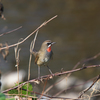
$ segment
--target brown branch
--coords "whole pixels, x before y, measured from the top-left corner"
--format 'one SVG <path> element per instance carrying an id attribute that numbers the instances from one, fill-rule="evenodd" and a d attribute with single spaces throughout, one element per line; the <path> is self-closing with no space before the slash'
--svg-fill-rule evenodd
<path id="1" fill-rule="evenodd" d="M 28 81 L 30 78 L 30 70 L 31 64 L 32 54 L 35 44 L 36 39 L 38 34 L 38 30 L 35 35 L 34 40 L 31 42 L 30 47 L 30 55 L 29 62 L 28 75 Z"/>
<path id="2" fill-rule="evenodd" d="M 59 100 L 63 99 L 63 100 L 67 99 L 65 100 L 80 100 L 78 99 L 67 98 L 61 97 L 54 97 L 47 95 L 43 94 L 43 97 L 44 96 L 47 97 L 47 100 L 51 99 L 50 100 L 52 99 L 50 98 L 58 99 Z M 20 97 L 20 95 L 28 97 L 26 96 L 28 95 L 18 94 L 4 94 L 7 95 L 14 95 L 12 96 L 17 95 L 19 95 Z M 40 95 L 42 95 L 41 93 L 36 92 L 32 91 L 27 90 L 29 91 L 28 92 L 34 93 Z M 36 97 L 28 96 L 32 98 L 37 98 L 37 100 L 40 100 Z M 22 89 L 22 90 L 27 91 L 26 89 Z M 42 97 L 41 99 L 43 99 Z"/>
<path id="3" fill-rule="evenodd" d="M 16 98 L 18 99 L 13 99 L 15 100 L 25 100 L 27 99 L 23 99 L 28 95 L 20 94 L 9 94 L 5 93 L 5 95 L 9 96 L 17 96 L 21 99 Z M 33 98 L 35 99 L 39 97 L 35 97 L 34 95 L 32 96 L 27 96 Z M 8 98 L 11 100 L 12 100 L 12 99 Z M 25 97 L 22 97 L 23 96 Z M 13 97 L 11 97 L 11 98 L 12 98 Z"/>
<path id="4" fill-rule="evenodd" d="M 48 98 L 52 99 L 51 98 L 57 99 L 61 99 L 59 100 L 63 99 L 66 100 L 64 99 L 69 100 L 78 100 L 80 99 L 75 99 L 67 98 L 59 97 L 55 96 L 57 97 L 53 96 L 54 97 L 44 94 L 33 91 L 28 90 L 28 92 L 34 93 L 40 95 L 47 97 L 48 100 L 50 99 Z M 28 95 L 18 94 L 6 94 L 5 92 L 5 95 L 10 95 L 14 96 L 15 95 L 19 95 L 20 97 L 20 95 L 28 97 L 26 96 Z M 27 89 L 23 89 L 22 87 L 22 90 L 27 91 Z M 36 97 L 34 97 L 34 98 L 38 98 Z M 31 96 L 27 96 L 30 97 L 31 97 Z M 32 98 L 33 98 L 33 97 L 32 97 Z"/>
<path id="5" fill-rule="evenodd" d="M 18 79 L 18 86 L 19 84 L 19 61 L 20 63 L 19 57 L 19 53 L 21 49 L 22 48 L 17 47 L 20 45 L 18 45 L 14 48 L 15 52 L 15 57 L 16 63 L 15 67 L 17 67 L 17 71 Z M 18 95 L 19 93 L 19 86 L 18 88 Z"/>
<path id="6" fill-rule="evenodd" d="M 92 57 L 79 62 L 73 67 L 73 70 L 77 68 L 81 63 L 84 63 L 92 60 L 98 58 L 96 57 L 100 56 L 100 53 L 96 54 L 96 55 Z M 66 76 L 68 77 L 72 74 L 70 73 Z"/>
<path id="7" fill-rule="evenodd" d="M 77 68 L 81 63 L 84 63 L 97 58 L 99 55 L 100 57 L 100 53 L 99 53 L 94 56 L 90 58 L 80 61 L 75 65 L 73 69 Z"/>
<path id="8" fill-rule="evenodd" d="M 12 88 L 2 91 L 2 93 L 4 93 L 17 88 L 26 84 L 29 82 L 32 82 L 39 83 L 39 81 L 49 79 L 53 78 L 52 77 L 52 75 L 45 75 L 46 76 L 42 76 L 39 78 L 33 79 L 25 82 L 21 84 L 18 86 L 16 86 Z M 86 66 L 82 68 L 79 68 L 74 70 L 66 71 L 61 73 L 57 73 L 53 74 L 53 76 L 58 76 L 70 73 L 72 73 L 86 69 L 93 68 L 100 67 L 100 65 L 92 65 L 90 66 Z"/>
<path id="9" fill-rule="evenodd" d="M 47 100 L 51 100 L 52 97 L 52 99 L 61 100 L 80 100 L 78 99 L 67 98 L 61 97 L 55 97 L 49 96 L 50 99 L 47 98 Z"/>
<path id="10" fill-rule="evenodd" d="M 84 93 L 85 93 L 90 89 L 91 89 L 94 84 L 100 79 L 100 75 L 98 75 L 96 79 L 88 88 L 83 91 L 82 92 L 78 98 L 81 98 Z"/>
<path id="11" fill-rule="evenodd" d="M 53 17 L 47 21 L 46 21 L 39 26 L 38 28 L 25 38 L 21 41 L 18 43 L 13 44 L 8 46 L 9 48 L 12 47 L 13 47 L 24 42 L 37 31 L 42 27 L 46 25 L 46 24 L 52 20 L 57 17 L 57 15 Z M 0 49 L 0 50 L 5 49 L 8 47 L 3 47 L 1 48 Z"/>
<path id="12" fill-rule="evenodd" d="M 94 95 L 90 96 L 93 97 L 100 96 L 100 94 L 96 94 Z"/>
<path id="13" fill-rule="evenodd" d="M 42 93 L 39 99 L 40 100 L 42 97 L 47 83 L 47 80 L 46 80 L 44 85 Z"/>
<path id="14" fill-rule="evenodd" d="M 60 73 L 55 73 L 54 76 L 58 76 L 66 74 L 75 72 L 85 69 L 91 68 L 100 67 L 100 65 L 93 65 L 89 66 L 85 66 L 81 68 L 78 68 L 73 70 L 67 71 Z"/>
<path id="15" fill-rule="evenodd" d="M 29 61 L 28 74 L 28 82 L 30 78 L 30 72 L 31 64 L 32 56 L 32 52 L 34 48 L 36 39 L 38 34 L 38 30 L 35 35 L 34 40 L 31 42 L 30 47 L 30 56 Z M 27 84 L 27 97 L 28 95 L 28 90 L 29 84 Z"/>
<path id="16" fill-rule="evenodd" d="M 57 96 L 64 92 L 66 92 L 68 90 L 78 87 L 87 83 L 96 78 L 96 77 L 93 78 L 81 84 L 75 85 L 63 90 L 55 94 L 54 96 Z"/>
<path id="17" fill-rule="evenodd" d="M 2 36 L 9 33 L 13 32 L 23 27 L 21 26 L 17 28 L 12 30 L 5 33 L 0 34 L 0 36 Z"/>
<path id="18" fill-rule="evenodd" d="M 100 53 L 99 53 L 94 56 L 90 58 L 86 59 L 82 61 L 80 61 L 74 66 L 72 70 L 76 69 L 81 63 L 84 63 L 97 58 L 99 55 L 100 57 Z M 63 79 L 67 78 L 72 74 L 70 73 L 62 79 L 56 83 L 47 88 L 44 93 L 45 94 L 56 85 L 62 81 Z"/>

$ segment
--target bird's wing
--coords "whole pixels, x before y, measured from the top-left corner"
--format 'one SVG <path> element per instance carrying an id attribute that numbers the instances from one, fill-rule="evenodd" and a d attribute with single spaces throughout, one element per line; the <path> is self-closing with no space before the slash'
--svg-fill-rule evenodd
<path id="1" fill-rule="evenodd" d="M 32 51 L 33 56 L 34 54 L 35 59 L 35 63 L 36 65 L 39 58 L 38 53 L 38 51 L 37 53 L 34 49 L 34 51 Z"/>
<path id="2" fill-rule="evenodd" d="M 35 51 L 36 50 L 30 52 L 34 55 L 35 58 L 37 54 L 37 52 Z"/>
<path id="3" fill-rule="evenodd" d="M 35 55 L 35 63 L 36 65 L 39 58 L 38 53 Z"/>

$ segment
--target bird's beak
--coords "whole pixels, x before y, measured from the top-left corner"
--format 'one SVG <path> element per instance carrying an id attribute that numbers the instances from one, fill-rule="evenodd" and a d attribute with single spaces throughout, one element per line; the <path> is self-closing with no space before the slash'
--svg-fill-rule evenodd
<path id="1" fill-rule="evenodd" d="M 50 44 L 55 44 L 57 42 L 53 42 Z"/>
<path id="2" fill-rule="evenodd" d="M 51 42 L 51 44 L 47 46 L 50 47 L 57 42 Z"/>

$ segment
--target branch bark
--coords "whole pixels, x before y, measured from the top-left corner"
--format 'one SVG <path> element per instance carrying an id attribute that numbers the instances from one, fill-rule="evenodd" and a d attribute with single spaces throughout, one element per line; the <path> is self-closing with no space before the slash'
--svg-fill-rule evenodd
<path id="1" fill-rule="evenodd" d="M 81 98 L 83 94 L 87 92 L 88 90 L 92 88 L 95 83 L 100 79 L 100 75 L 98 75 L 96 80 L 86 89 L 83 91 L 82 92 L 78 98 Z"/>
<path id="2" fill-rule="evenodd" d="M 83 66 L 85 67 L 74 69 L 76 70 L 65 71 L 61 73 L 62 72 L 53 74 L 53 76 L 51 75 L 47 75 L 39 77 L 41 78 L 36 78 L 25 82 L 21 84 L 18 86 L 16 86 L 12 88 L 2 91 L 2 93 L 5 93 L 11 90 L 16 89 L 19 87 L 21 87 L 26 84 L 30 82 L 30 83 L 33 82 L 39 84 L 40 81 L 52 79 L 54 76 L 58 76 L 70 73 L 72 73 L 86 69 L 93 68 L 100 67 L 100 65 L 93 65 L 89 66 Z"/>

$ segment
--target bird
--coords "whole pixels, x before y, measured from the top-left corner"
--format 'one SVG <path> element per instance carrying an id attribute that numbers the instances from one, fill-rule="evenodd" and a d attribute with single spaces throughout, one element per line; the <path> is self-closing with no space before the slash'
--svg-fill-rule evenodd
<path id="1" fill-rule="evenodd" d="M 35 64 L 39 65 L 38 66 L 38 78 L 40 78 L 40 67 L 42 66 L 46 66 L 49 70 L 52 75 L 53 75 L 53 74 L 48 65 L 49 60 L 53 57 L 53 53 L 51 49 L 51 47 L 54 43 L 55 45 L 55 42 L 53 42 L 50 40 L 45 40 L 42 44 L 40 49 L 37 53 L 34 49 L 32 52 L 35 57 Z"/>

